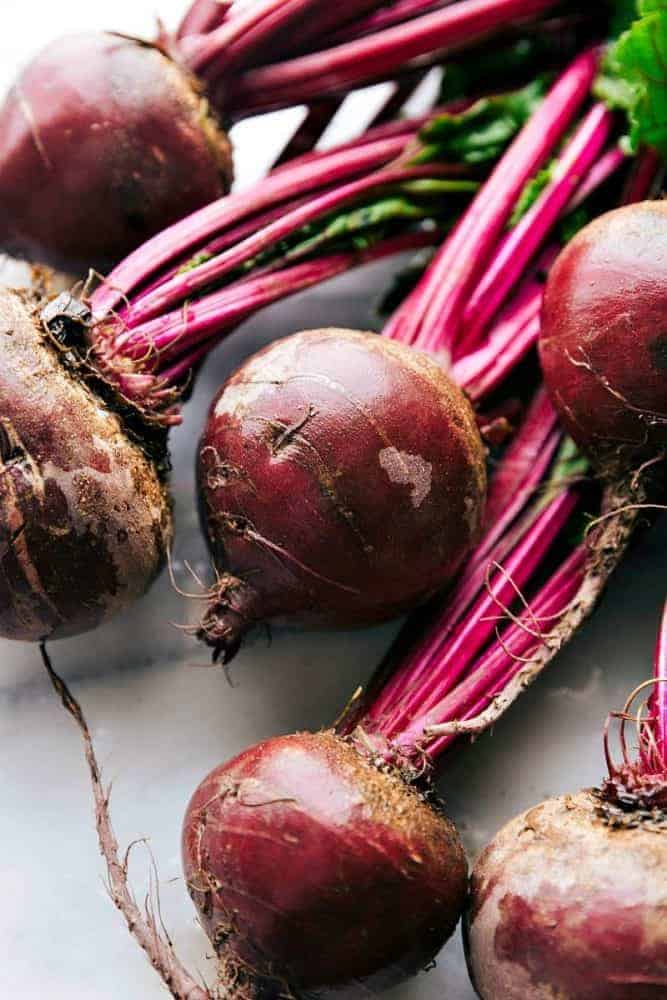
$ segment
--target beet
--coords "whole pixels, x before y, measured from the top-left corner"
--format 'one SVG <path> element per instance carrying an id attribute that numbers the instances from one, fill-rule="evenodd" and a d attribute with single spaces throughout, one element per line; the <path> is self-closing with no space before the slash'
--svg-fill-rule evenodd
<path id="1" fill-rule="evenodd" d="M 79 376 L 68 370 L 68 356 L 48 338 L 30 304 L 15 292 L 0 292 L 0 529 L 0 635 L 11 639 L 38 640 L 68 636 L 91 629 L 142 595 L 163 565 L 171 536 L 171 514 L 168 498 L 154 461 L 126 434 L 119 418 Z"/>
<path id="2" fill-rule="evenodd" d="M 644 202 L 614 210 L 590 224 L 564 249 L 550 273 L 544 299 L 540 352 L 544 376 L 561 419 L 576 442 L 610 475 L 634 469 L 642 462 L 654 457 L 667 446 L 667 333 L 665 323 L 667 312 L 667 206 L 662 202 Z"/>
<path id="3" fill-rule="evenodd" d="M 455 828 L 435 806 L 429 804 L 395 772 L 379 769 L 351 744 L 326 731 L 317 735 L 301 734 L 269 740 L 245 752 L 204 779 L 190 802 L 183 830 L 183 857 L 187 884 L 203 925 L 220 957 L 222 981 L 243 996 L 271 996 L 345 989 L 349 996 L 390 986 L 426 967 L 455 928 L 466 893 L 467 865 Z"/>
<path id="4" fill-rule="evenodd" d="M 600 798 L 589 792 L 550 800 L 516 818 L 500 832 L 474 868 L 467 934 L 469 965 L 479 996 L 486 1000 L 551 1000 L 556 996 L 565 1000 L 661 1000 L 667 992 L 667 842 L 664 817 L 655 823 L 648 815 L 615 827 L 601 812 Z"/>
<path id="5" fill-rule="evenodd" d="M 214 401 L 200 445 L 198 475 L 206 528 L 214 557 L 222 573 L 200 633 L 218 654 L 230 658 L 248 627 L 264 620 L 315 626 L 358 626 L 390 619 L 425 599 L 453 576 L 479 534 L 486 486 L 484 451 L 471 408 L 461 391 L 426 354 L 374 335 L 345 330 L 323 329 L 293 335 L 257 353 L 228 380 Z"/>
<path id="6" fill-rule="evenodd" d="M 88 33 L 61 38 L 44 49 L 21 74 L 0 110 L 0 247 L 8 253 L 83 274 L 92 266 L 104 271 L 154 233 L 225 193 L 231 178 L 231 150 L 227 137 L 212 116 L 195 80 L 155 45 L 106 33 Z"/>
<path id="7" fill-rule="evenodd" d="M 548 801 L 509 822 L 480 857 L 473 874 L 466 926 L 469 969 L 481 1000 L 553 1000 L 661 1000 L 667 993 L 667 608 L 666 603 L 656 646 L 653 678 L 634 689 L 621 712 L 612 713 L 605 729 L 605 752 L 609 775 L 600 788 Z M 611 719 L 621 720 L 622 764 L 615 763 L 610 749 Z M 634 720 L 636 725 L 636 756 L 632 757 L 624 728 Z M 650 688 L 650 697 L 636 708 L 635 699 Z"/>

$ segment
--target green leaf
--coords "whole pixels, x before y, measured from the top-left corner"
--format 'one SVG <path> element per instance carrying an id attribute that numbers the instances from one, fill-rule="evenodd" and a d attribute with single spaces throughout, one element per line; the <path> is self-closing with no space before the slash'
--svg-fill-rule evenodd
<path id="1" fill-rule="evenodd" d="M 423 147 L 411 162 L 418 163 L 431 162 L 435 160 L 453 161 L 473 165 L 482 164 L 496 159 L 501 155 L 542 101 L 546 87 L 545 79 L 539 78 L 517 91 L 482 99 L 476 102 L 467 110 L 457 114 L 443 114 L 434 118 L 421 130 L 420 137 Z"/>
<path id="2" fill-rule="evenodd" d="M 626 112 L 630 126 L 628 147 L 634 153 L 643 145 L 654 147 L 663 156 L 667 155 L 667 0 L 638 0 L 639 16 L 610 49 L 595 88 L 595 93 L 611 107 Z"/>
<path id="3" fill-rule="evenodd" d="M 583 456 L 571 438 L 565 437 L 556 454 L 549 477 L 542 489 L 538 503 L 538 509 L 541 509 L 549 504 L 563 489 L 587 476 L 590 466 L 588 459 Z"/>
<path id="4" fill-rule="evenodd" d="M 530 179 L 524 187 L 517 201 L 509 223 L 509 229 L 516 226 L 539 198 L 544 190 L 552 181 L 557 161 L 554 159 Z"/>

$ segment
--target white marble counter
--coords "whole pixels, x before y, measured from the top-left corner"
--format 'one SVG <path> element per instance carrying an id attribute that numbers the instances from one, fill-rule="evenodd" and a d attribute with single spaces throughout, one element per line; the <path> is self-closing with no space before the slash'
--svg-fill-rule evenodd
<path id="1" fill-rule="evenodd" d="M 275 634 L 271 648 L 261 641 L 243 651 L 234 666 L 232 690 L 221 672 L 206 667 L 206 656 L 168 624 L 192 619 L 197 610 L 175 595 L 164 576 L 146 599 L 121 620 L 91 635 L 51 646 L 55 662 L 81 700 L 89 718 L 107 779 L 113 781 L 113 815 L 121 843 L 147 836 L 158 867 L 164 919 L 185 962 L 210 977 L 214 969 L 181 879 L 178 845 L 183 809 L 198 780 L 212 767 L 251 742 L 271 734 L 325 724 L 377 662 L 396 629 L 391 626 L 354 634 L 323 635 Z M 130 938 L 106 895 L 93 826 L 89 788 L 77 734 L 52 695 L 33 648 L 0 642 L 0 997 L 27 1000 L 157 1000 L 166 993 Z M 647 674 L 666 577 L 667 523 L 643 539 L 616 578 L 597 617 L 490 736 L 462 752 L 448 767 L 440 785 L 472 855 L 512 814 L 545 796 L 595 782 L 602 775 L 601 728 L 607 709 L 620 705 L 626 692 Z M 178 538 L 175 557 L 205 566 L 206 556 L 196 523 L 193 476 L 194 444 L 211 394 L 235 361 L 267 339 L 325 321 L 339 325 L 368 325 L 381 275 L 377 270 L 362 289 L 354 278 L 278 309 L 254 322 L 209 360 L 182 427 L 173 435 Z M 149 31 L 155 0 L 119 0 L 104 14 L 101 5 L 76 1 L 2 0 L 0 42 L 0 87 L 4 86 L 30 50 L 59 31 L 112 24 L 123 31 Z M 436 970 L 394 993 L 406 1000 L 472 1000 L 458 934 L 441 955 Z M 150 858 L 138 847 L 132 862 L 132 882 L 139 898 L 146 890 Z M 244 180 L 258 169 L 258 154 L 246 130 L 240 138 Z M 160 0 L 161 14 L 172 19 L 181 7 L 179 0 Z"/>

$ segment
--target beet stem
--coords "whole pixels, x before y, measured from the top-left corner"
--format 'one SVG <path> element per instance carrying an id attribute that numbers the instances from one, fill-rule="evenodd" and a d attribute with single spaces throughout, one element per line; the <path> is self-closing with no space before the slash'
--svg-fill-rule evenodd
<path id="1" fill-rule="evenodd" d="M 138 357 L 145 356 L 148 348 L 154 346 L 161 358 L 157 366 L 160 382 L 167 386 L 176 386 L 187 376 L 193 365 L 204 357 L 220 342 L 225 332 L 230 332 L 261 308 L 330 279 L 355 267 L 410 250 L 416 250 L 431 245 L 438 239 L 438 231 L 431 230 L 404 234 L 384 240 L 365 250 L 321 257 L 244 283 L 236 295 L 229 294 L 234 289 L 224 289 L 156 320 L 141 330 L 145 340 L 135 348 Z M 179 359 L 166 367 L 162 362 L 175 357 Z"/>
<path id="2" fill-rule="evenodd" d="M 226 196 L 158 234 L 126 258 L 94 293 L 91 299 L 92 309 L 98 321 L 108 318 L 116 309 L 120 309 L 134 291 L 172 261 L 216 236 L 223 228 L 237 224 L 255 214 L 289 200 L 345 180 L 369 170 L 376 169 L 402 154 L 405 144 L 405 133 L 402 127 L 400 134 L 368 143 L 363 142 L 324 154 L 309 156 L 299 163 L 282 168 L 254 186 L 251 190 Z"/>
<path id="3" fill-rule="evenodd" d="M 397 66 L 405 67 L 415 60 L 454 49 L 487 37 L 497 29 L 505 28 L 513 22 L 534 18 L 555 6 L 555 0 L 461 0 L 461 2 L 331 49 L 248 71 L 241 78 L 230 99 L 232 104 L 249 111 L 302 103 L 329 93 L 340 92 L 393 73 Z"/>
<path id="4" fill-rule="evenodd" d="M 563 614 L 579 589 L 583 580 L 587 553 L 585 546 L 579 546 L 568 558 L 554 575 L 530 601 L 530 607 L 519 616 L 517 623 L 510 624 L 495 643 L 481 655 L 465 680 L 420 720 L 421 729 L 437 731 L 437 727 L 460 721 L 469 721 L 486 709 L 493 700 L 526 665 L 540 648 L 548 642 L 552 626 Z M 429 756 L 434 760 L 457 738 L 454 732 L 442 736 L 429 746 Z M 545 638 L 536 640 L 534 630 L 536 624 L 545 626 Z"/>
<path id="5" fill-rule="evenodd" d="M 508 553 L 502 539 L 535 492 L 552 459 L 561 436 L 557 428 L 557 418 L 545 389 L 541 388 L 536 395 L 518 433 L 506 452 L 491 482 L 487 502 L 484 537 L 471 555 L 452 595 L 446 597 L 428 628 L 421 628 L 418 642 L 412 642 L 409 651 L 384 685 L 378 685 L 379 689 L 368 710 L 368 718 L 374 720 L 385 717 L 396 708 L 405 691 L 412 688 L 423 676 L 433 657 L 478 595 L 483 585 L 487 566 L 491 560 L 500 561 Z M 402 634 L 411 635 L 415 628 L 410 619 Z M 391 663 L 391 652 L 388 663 L 380 667 L 380 675 Z"/>
<path id="6" fill-rule="evenodd" d="M 667 601 L 664 608 L 657 640 L 654 661 L 654 676 L 657 682 L 652 700 L 652 707 L 656 717 L 655 727 L 657 744 L 664 768 L 667 769 Z"/>
<path id="7" fill-rule="evenodd" d="M 609 138 L 613 121 L 612 113 L 602 104 L 597 104 L 587 114 L 557 162 L 552 180 L 522 219 L 501 242 L 466 307 L 462 322 L 468 337 L 474 340 L 487 326 L 503 303 L 527 265 L 562 214 L 567 209 L 583 175 L 590 169 Z"/>
<path id="8" fill-rule="evenodd" d="M 349 182 L 312 199 L 280 217 L 260 231 L 253 234 L 215 258 L 173 278 L 157 288 L 132 308 L 132 325 L 141 324 L 159 315 L 163 311 L 224 277 L 308 224 L 354 202 L 362 195 L 413 180 L 451 175 L 449 168 L 440 168 L 432 164 L 419 167 L 404 167 L 386 168 Z"/>
<path id="9" fill-rule="evenodd" d="M 233 5 L 232 0 L 195 0 L 184 16 L 176 32 L 176 40 L 178 41 L 190 35 L 205 34 L 220 26 L 230 15 Z"/>
<path id="10" fill-rule="evenodd" d="M 416 712 L 423 714 L 452 690 L 467 669 L 472 657 L 476 655 L 494 632 L 498 608 L 513 602 L 517 593 L 532 577 L 577 505 L 578 496 L 575 490 L 566 489 L 543 510 L 520 539 L 502 567 L 497 564 L 489 565 L 486 584 L 467 616 L 454 633 L 440 648 L 420 683 L 403 698 L 398 708 L 382 727 L 383 734 L 391 738 L 404 729 L 408 739 L 416 734 L 420 737 L 424 727 L 410 723 Z"/>
<path id="11" fill-rule="evenodd" d="M 318 8 L 326 5 L 326 0 L 256 0 L 256 2 L 243 8 L 241 13 L 225 21 L 207 34 L 182 40 L 180 49 L 186 63 L 192 72 L 200 76 L 215 59 L 216 70 L 213 82 L 217 81 L 237 67 L 242 67 L 268 43 L 275 47 L 280 32 L 303 20 L 307 22 L 317 17 Z"/>
<path id="12" fill-rule="evenodd" d="M 89 728 L 80 706 L 64 682 L 54 670 L 44 643 L 40 646 L 43 662 L 56 693 L 79 729 L 84 745 L 86 759 L 91 779 L 100 852 L 107 867 L 109 892 L 114 903 L 123 916 L 131 934 L 146 954 L 175 1000 L 213 1000 L 212 994 L 194 979 L 178 960 L 169 937 L 162 933 L 148 903 L 144 912 L 138 907 L 128 886 L 127 855 L 124 863 L 120 858 L 118 844 L 111 822 L 109 810 L 109 791 L 103 788 L 101 774 Z"/>
<path id="13" fill-rule="evenodd" d="M 501 159 L 416 289 L 393 316 L 384 332 L 396 339 L 427 349 L 451 352 L 457 341 L 464 304 L 474 282 L 482 273 L 526 183 L 544 163 L 564 134 L 588 94 L 597 69 L 598 57 L 596 52 L 587 52 L 577 58 L 561 76 Z"/>

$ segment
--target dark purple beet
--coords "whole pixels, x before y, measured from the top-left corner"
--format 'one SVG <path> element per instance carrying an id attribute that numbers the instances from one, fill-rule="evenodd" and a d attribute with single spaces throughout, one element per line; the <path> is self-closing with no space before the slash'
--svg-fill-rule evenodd
<path id="1" fill-rule="evenodd" d="M 628 813 L 624 821 L 606 819 L 598 796 L 585 792 L 548 801 L 513 820 L 499 833 L 474 867 L 467 931 L 469 965 L 479 996 L 485 1000 L 661 1000 L 667 996 L 667 817 Z"/>
<path id="2" fill-rule="evenodd" d="M 105 271 L 154 233 L 226 193 L 232 171 L 230 146 L 226 135 L 216 124 L 198 90 L 196 81 L 154 45 L 102 32 L 64 37 L 51 44 L 24 70 L 0 109 L 0 250 L 76 273 L 85 273 L 90 266 Z"/>
<path id="3" fill-rule="evenodd" d="M 259 744 L 213 772 L 201 783 L 190 803 L 184 824 L 183 853 L 186 881 L 204 927 L 219 955 L 224 989 L 249 997 L 309 994 L 333 990 L 368 996 L 368 990 L 385 988 L 412 975 L 428 964 L 456 927 L 466 894 L 467 866 L 454 826 L 393 771 L 378 769 L 353 746 L 330 733 L 289 735 Z"/>
<path id="4" fill-rule="evenodd" d="M 144 594 L 164 562 L 171 535 L 171 513 L 167 494 L 153 461 L 127 437 L 119 419 L 81 379 L 71 374 L 57 348 L 47 338 L 31 306 L 18 294 L 2 291 L 0 301 L 0 635 L 11 639 L 36 640 L 72 635 L 91 629 Z"/>
<path id="5" fill-rule="evenodd" d="M 377 335 L 327 328 L 298 334 L 276 343 L 251 358 L 226 383 L 213 404 L 200 447 L 198 472 L 206 528 L 216 563 L 223 575 L 200 633 L 220 655 L 232 656 L 245 629 L 260 621 L 278 621 L 310 626 L 357 627 L 392 618 L 424 600 L 453 576 L 478 536 L 485 498 L 484 450 L 471 408 L 461 391 L 427 355 Z"/>
<path id="6" fill-rule="evenodd" d="M 663 202 L 644 202 L 609 212 L 585 228 L 566 247 L 551 270 L 545 293 L 540 351 L 544 377 L 563 422 L 574 439 L 609 474 L 635 469 L 640 462 L 655 456 L 667 446 L 667 205 Z"/>

